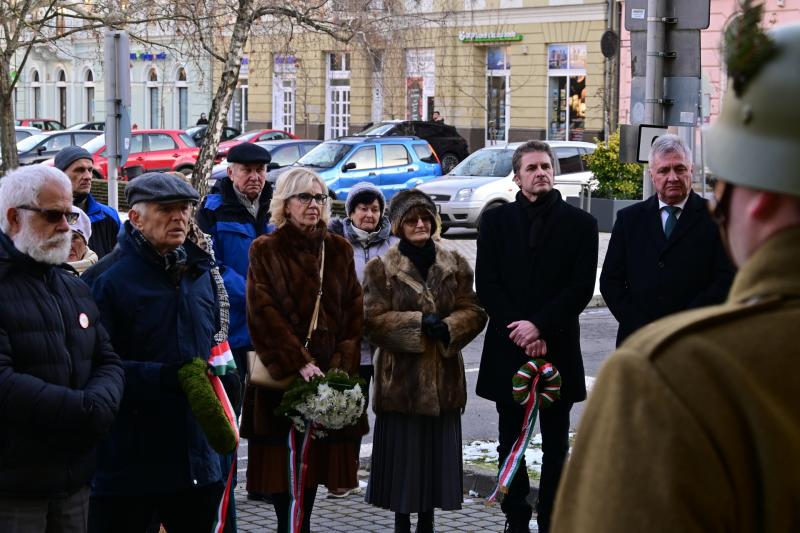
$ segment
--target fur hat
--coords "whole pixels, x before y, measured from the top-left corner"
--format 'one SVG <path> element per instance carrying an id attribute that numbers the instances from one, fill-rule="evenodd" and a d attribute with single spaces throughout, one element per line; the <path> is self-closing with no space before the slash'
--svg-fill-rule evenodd
<path id="1" fill-rule="evenodd" d="M 399 237 L 403 237 L 400 227 L 407 213 L 412 209 L 418 207 L 422 208 L 429 212 L 433 222 L 432 223 L 431 234 L 436 233 L 438 228 L 438 221 L 436 205 L 427 194 L 416 189 L 407 189 L 399 192 L 393 196 L 390 202 L 388 210 L 388 216 L 391 222 L 392 232 Z"/>
<path id="2" fill-rule="evenodd" d="M 365 199 L 370 198 L 369 203 L 372 203 L 372 198 L 377 198 L 380 206 L 380 215 L 383 216 L 385 209 L 385 197 L 382 191 L 376 186 L 369 182 L 360 182 L 352 186 L 345 201 L 345 211 L 348 218 L 359 203 L 367 203 Z"/>

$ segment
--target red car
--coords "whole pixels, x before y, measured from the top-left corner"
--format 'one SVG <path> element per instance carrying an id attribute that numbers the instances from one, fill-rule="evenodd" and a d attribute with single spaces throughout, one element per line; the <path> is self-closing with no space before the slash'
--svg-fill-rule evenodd
<path id="1" fill-rule="evenodd" d="M 194 167 L 199 151 L 190 137 L 180 130 L 168 130 L 153 129 L 149 130 L 136 130 L 132 132 L 130 152 L 127 161 L 123 167 L 130 174 L 135 174 L 131 167 L 140 167 L 135 170 L 139 173 L 155 171 L 173 171 L 189 173 Z M 96 177 L 107 179 L 107 160 L 105 156 L 105 136 L 101 135 L 82 146 L 93 155 Z"/>
<path id="2" fill-rule="evenodd" d="M 64 125 L 59 122 L 59 121 L 51 119 L 25 118 L 23 119 L 15 119 L 15 126 L 21 126 L 34 127 L 44 131 L 53 131 L 65 129 Z"/>
<path id="3" fill-rule="evenodd" d="M 253 143 L 271 140 L 285 140 L 298 138 L 294 134 L 281 130 L 266 129 L 262 130 L 255 130 L 246 132 L 230 140 L 220 143 L 218 147 L 217 155 L 215 159 L 217 163 L 221 161 L 232 147 L 245 142 Z"/>

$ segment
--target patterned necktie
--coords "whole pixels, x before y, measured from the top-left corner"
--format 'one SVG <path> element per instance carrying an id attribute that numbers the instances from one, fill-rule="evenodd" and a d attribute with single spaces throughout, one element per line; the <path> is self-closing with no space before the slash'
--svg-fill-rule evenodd
<path id="1" fill-rule="evenodd" d="M 677 223 L 678 219 L 677 215 L 681 209 L 680 207 L 668 205 L 663 208 L 668 214 L 664 227 L 664 230 L 666 238 L 669 239 Z"/>

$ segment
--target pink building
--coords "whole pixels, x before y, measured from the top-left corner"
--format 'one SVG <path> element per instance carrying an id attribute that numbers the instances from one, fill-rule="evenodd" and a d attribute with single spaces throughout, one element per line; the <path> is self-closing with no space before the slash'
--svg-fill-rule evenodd
<path id="1" fill-rule="evenodd" d="M 720 111 L 721 98 L 726 88 L 726 78 L 722 67 L 721 46 L 722 32 L 738 6 L 737 0 L 711 0 L 710 17 L 710 25 L 708 29 L 701 32 L 701 51 L 703 106 L 703 125 L 713 121 Z M 620 89 L 619 124 L 630 124 L 630 102 L 631 70 L 630 35 L 624 28 L 625 2 L 621 2 L 622 21 L 620 63 Z M 769 28 L 777 25 L 800 21 L 800 0 L 765 0 L 764 28 Z"/>

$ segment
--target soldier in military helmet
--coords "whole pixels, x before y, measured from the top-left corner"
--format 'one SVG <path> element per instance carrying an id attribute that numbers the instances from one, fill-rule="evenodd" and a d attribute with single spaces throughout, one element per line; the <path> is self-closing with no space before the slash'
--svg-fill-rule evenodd
<path id="1" fill-rule="evenodd" d="M 800 174 L 796 169 L 800 148 L 800 108 L 777 105 L 780 100 L 793 98 L 800 89 L 800 25 L 787 26 L 764 34 L 758 27 L 760 7 L 747 2 L 726 43 L 726 62 L 731 80 L 720 117 L 707 133 L 706 144 L 710 169 L 718 176 L 713 213 L 738 272 L 725 304 L 675 315 L 649 325 L 630 337 L 606 364 L 597 381 L 579 431 L 569 466 L 562 479 L 552 531 L 560 532 L 787 532 L 800 530 L 800 457 L 800 346 L 796 331 L 800 322 Z"/>

